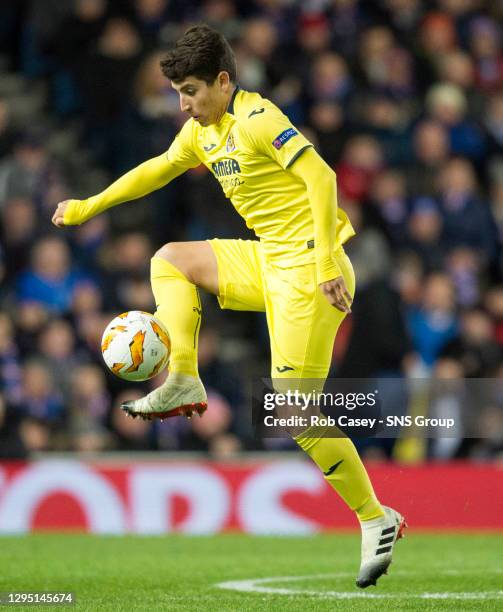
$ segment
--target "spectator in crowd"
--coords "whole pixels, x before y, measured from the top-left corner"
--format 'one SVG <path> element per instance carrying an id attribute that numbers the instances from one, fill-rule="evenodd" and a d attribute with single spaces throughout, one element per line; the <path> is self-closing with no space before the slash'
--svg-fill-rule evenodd
<path id="1" fill-rule="evenodd" d="M 103 263 L 106 271 L 106 303 L 114 303 L 121 312 L 134 309 L 151 311 L 153 307 L 153 297 L 148 280 L 150 260 L 152 253 L 152 247 L 146 234 L 139 232 L 129 232 L 123 234 L 116 239 L 104 255 L 105 259 Z"/>
<path id="2" fill-rule="evenodd" d="M 120 173 L 123 169 L 121 165 L 121 138 L 124 127 L 123 120 L 134 90 L 134 77 L 143 56 L 142 42 L 137 30 L 131 22 L 122 17 L 113 17 L 106 21 L 101 36 L 97 39 L 95 47 L 85 56 L 81 71 L 81 87 L 84 110 L 90 145 L 101 162 L 114 173 Z"/>
<path id="3" fill-rule="evenodd" d="M 484 92 L 490 93 L 498 88 L 503 86 L 503 53 L 501 39 L 501 26 L 487 16 L 478 16 L 473 19 L 470 24 L 470 49 L 475 59 L 475 70 L 477 86 Z"/>
<path id="4" fill-rule="evenodd" d="M 280 81 L 282 76 L 282 69 L 276 54 L 278 42 L 278 35 L 275 25 L 265 18 L 255 17 L 246 23 L 237 47 L 237 61 L 241 64 L 240 81 L 245 89 L 253 91 L 265 92 Z"/>
<path id="5" fill-rule="evenodd" d="M 102 34 L 106 21 L 108 6 L 107 0 L 77 0 L 69 4 L 69 12 L 62 17 L 51 34 L 47 36 L 44 47 L 48 55 L 54 59 L 55 65 L 53 81 L 54 87 L 54 100 L 57 112 L 63 115 L 74 111 L 82 104 L 80 88 L 82 84 L 82 76 L 86 63 L 86 59 L 92 51 L 97 38 Z"/>
<path id="6" fill-rule="evenodd" d="M 17 278 L 16 298 L 22 303 L 30 302 L 38 304 L 49 312 L 56 314 L 68 313 L 71 307 L 73 297 L 77 287 L 81 282 L 91 282 L 83 273 L 72 266 L 70 252 L 66 243 L 61 237 L 49 236 L 40 239 L 33 247 L 31 253 L 31 266 Z"/>
<path id="7" fill-rule="evenodd" d="M 75 290 L 71 306 L 71 316 L 74 321 L 78 321 L 80 317 L 82 317 L 88 314 L 100 313 L 103 308 L 103 297 L 101 289 L 94 283 L 90 282 L 83 282 L 78 285 Z"/>
<path id="8" fill-rule="evenodd" d="M 19 409 L 24 416 L 29 417 L 47 426 L 58 427 L 62 425 L 66 419 L 64 399 L 58 386 L 57 379 L 51 372 L 48 366 L 38 359 L 32 358 L 25 362 L 22 371 L 23 394 L 19 405 Z"/>
<path id="9" fill-rule="evenodd" d="M 49 321 L 47 325 L 42 329 L 38 336 L 38 355 L 50 369 L 53 377 L 58 383 L 58 387 L 67 401 L 72 390 L 74 372 L 79 365 L 88 360 L 87 355 L 76 346 L 77 340 L 73 328 L 67 320 L 55 318 Z"/>
<path id="10" fill-rule="evenodd" d="M 19 352 L 15 337 L 13 322 L 7 313 L 1 311 L 0 316 L 0 391 L 4 403 L 7 402 L 12 405 L 20 404 L 23 394 L 22 379 L 22 375 Z"/>
<path id="11" fill-rule="evenodd" d="M 416 125 L 413 134 L 413 157 L 412 162 L 405 170 L 409 192 L 412 197 L 435 196 L 437 191 L 436 181 L 439 169 L 447 162 L 450 156 L 450 142 L 447 130 L 439 121 L 425 119 Z"/>
<path id="12" fill-rule="evenodd" d="M 427 272 L 435 271 L 441 269 L 445 258 L 445 250 L 440 239 L 442 234 L 443 224 L 442 218 L 437 204 L 432 198 L 421 197 L 414 200 L 412 204 L 412 209 L 407 224 L 405 244 L 408 246 L 404 247 L 416 253 L 421 260 L 424 270 Z"/>
<path id="13" fill-rule="evenodd" d="M 296 61 L 298 73 L 302 77 L 307 77 L 312 60 L 321 53 L 330 49 L 331 45 L 331 33 L 329 20 L 325 14 L 315 11 L 301 14 L 297 22 L 297 41 L 296 52 L 298 63 Z"/>
<path id="14" fill-rule="evenodd" d="M 369 194 L 370 202 L 377 210 L 380 217 L 384 223 L 384 232 L 389 238 L 392 247 L 396 249 L 403 247 L 406 239 L 406 227 L 409 210 L 409 204 L 407 194 L 407 188 L 405 178 L 403 174 L 393 169 L 388 169 L 378 174 L 373 181 Z"/>
<path id="15" fill-rule="evenodd" d="M 107 389 L 105 376 L 102 368 L 93 364 L 75 366 L 71 373 L 71 382 L 68 400 L 68 429 L 72 437 L 73 446 L 79 451 L 93 451 L 106 449 L 110 444 L 109 432 L 106 428 L 106 423 L 110 408 L 110 397 Z"/>
<path id="16" fill-rule="evenodd" d="M 313 104 L 310 109 L 309 120 L 315 132 L 320 151 L 326 161 L 331 165 L 335 165 L 339 160 L 342 150 L 349 135 L 349 130 L 345 127 L 343 107 L 339 103 L 328 101 L 318 101 Z"/>
<path id="17" fill-rule="evenodd" d="M 426 107 L 431 118 L 440 122 L 449 131 L 450 149 L 454 155 L 464 156 L 475 162 L 480 162 L 486 151 L 486 138 L 480 127 L 467 116 L 467 102 L 466 95 L 458 86 L 446 83 L 438 83 L 428 90 L 426 98 Z"/>
<path id="18" fill-rule="evenodd" d="M 38 130 L 27 131 L 17 138 L 13 147 L 12 153 L 0 160 L 0 207 L 3 208 L 5 202 L 11 198 L 28 198 L 36 202 L 40 210 L 48 208 L 53 202 L 51 195 L 61 195 L 62 189 L 56 193 L 52 190 L 63 181 L 61 174 L 44 146 L 45 136 Z"/>
<path id="19" fill-rule="evenodd" d="M 367 133 L 377 139 L 382 149 L 386 164 L 396 167 L 401 167 L 410 156 L 410 111 L 407 104 L 396 100 L 388 95 L 376 94 L 365 98 L 361 105 L 363 113 L 363 124 Z"/>
<path id="20" fill-rule="evenodd" d="M 1 211 L 1 222 L 2 226 L 1 239 L 5 255 L 6 266 L 5 283 L 11 284 L 28 265 L 31 245 L 36 241 L 40 231 L 35 204 L 29 197 L 15 197 L 5 201 Z"/>
<path id="21" fill-rule="evenodd" d="M 362 76 L 368 89 L 375 90 L 383 86 L 389 74 L 389 64 L 390 58 L 396 43 L 392 31 L 388 28 L 382 25 L 377 25 L 368 28 L 363 31 L 360 37 L 359 54 L 359 63 L 363 72 Z"/>
<path id="22" fill-rule="evenodd" d="M 428 457 L 435 460 L 448 460 L 454 458 L 462 445 L 463 437 L 467 433 L 463 428 L 468 401 L 468 394 L 463 378 L 464 373 L 462 364 L 455 358 L 442 357 L 435 365 L 430 390 L 428 417 L 436 419 L 453 419 L 454 424 L 449 433 L 449 437 L 439 436 L 437 432 L 433 431 L 427 441 L 428 447 Z"/>
<path id="23" fill-rule="evenodd" d="M 481 284 L 483 266 L 482 261 L 477 252 L 472 249 L 464 247 L 460 247 L 450 250 L 445 259 L 444 268 L 451 278 L 455 288 L 456 294 L 456 300 L 459 306 L 464 307 L 471 307 L 475 305 L 480 301 Z"/>
<path id="24" fill-rule="evenodd" d="M 383 168 L 383 153 L 379 144 L 374 138 L 364 135 L 358 135 L 348 140 L 343 152 L 342 161 L 337 165 L 338 187 L 344 197 L 354 200 L 361 201 L 369 196 L 370 186 L 373 180 Z"/>
<path id="25" fill-rule="evenodd" d="M 34 348 L 37 343 L 37 339 L 38 335 L 50 319 L 50 314 L 47 308 L 43 304 L 33 301 L 17 303 L 17 307 L 13 315 L 16 327 L 16 342 L 23 359 L 34 353 Z"/>
<path id="26" fill-rule="evenodd" d="M 498 240 L 495 222 L 490 208 L 486 202 L 481 200 L 477 192 L 477 181 L 473 167 L 468 160 L 461 158 L 454 158 L 445 163 L 440 172 L 438 183 L 440 195 L 440 204 L 444 222 L 443 243 L 447 249 L 459 247 L 468 247 L 475 250 L 487 267 L 497 255 L 498 247 Z"/>
<path id="27" fill-rule="evenodd" d="M 456 312 L 454 287 L 449 277 L 442 273 L 437 272 L 430 275 L 425 279 L 422 300 L 418 305 L 409 308 L 407 314 L 407 322 L 413 346 L 420 360 L 418 365 L 430 372 L 441 352 L 450 341 L 457 337 L 458 331 L 458 317 Z"/>
<path id="28" fill-rule="evenodd" d="M 460 317 L 460 328 L 458 337 L 445 346 L 442 352 L 443 356 L 457 359 L 462 367 L 462 376 L 471 378 L 488 376 L 495 376 L 502 362 L 503 356 L 502 350 L 495 339 L 493 322 L 488 314 L 479 308 L 473 308 L 462 313 Z"/>
<path id="29" fill-rule="evenodd" d="M 440 11 L 430 11 L 424 16 L 419 29 L 417 40 L 418 44 L 417 55 L 419 62 L 418 74 L 420 78 L 423 89 L 435 80 L 435 75 L 437 74 L 439 61 L 447 54 L 457 48 L 458 44 L 458 36 L 453 18 L 448 13 Z"/>
<path id="30" fill-rule="evenodd" d="M 459 49 L 451 51 L 441 58 L 438 67 L 438 77 L 441 82 L 449 83 L 459 88 L 464 92 L 467 101 L 468 115 L 473 117 L 480 116 L 482 112 L 485 97 L 480 90 L 476 87 L 475 78 L 475 69 L 472 57 L 467 53 Z"/>

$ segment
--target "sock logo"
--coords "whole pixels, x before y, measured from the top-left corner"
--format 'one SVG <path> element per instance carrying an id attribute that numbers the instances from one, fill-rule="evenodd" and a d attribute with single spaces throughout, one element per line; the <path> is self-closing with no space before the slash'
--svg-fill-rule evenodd
<path id="1" fill-rule="evenodd" d="M 326 472 L 323 472 L 325 476 L 330 476 L 344 460 L 345 459 L 342 459 L 336 463 L 329 468 Z"/>
<path id="2" fill-rule="evenodd" d="M 289 366 L 286 365 L 281 367 L 276 367 L 276 369 L 279 373 L 283 373 L 290 370 L 292 371 L 295 369 Z"/>

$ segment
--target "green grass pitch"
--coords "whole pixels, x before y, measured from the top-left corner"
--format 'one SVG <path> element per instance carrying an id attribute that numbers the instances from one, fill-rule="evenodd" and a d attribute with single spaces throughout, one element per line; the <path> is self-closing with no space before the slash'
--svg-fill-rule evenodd
<path id="1" fill-rule="evenodd" d="M 332 534 L 301 538 L 277 537 L 259 537 L 231 534 L 213 536 L 111 537 L 81 534 L 40 534 L 0 538 L 0 591 L 58 592 L 72 591 L 76 598 L 75 606 L 14 606 L 18 609 L 59 609 L 127 611 L 136 610 L 154 611 L 159 610 L 196 612 L 289 611 L 380 611 L 384 608 L 402 611 L 475 610 L 503 610 L 503 534 L 437 534 L 409 533 L 398 543 L 389 574 L 380 579 L 377 586 L 361 591 L 354 586 L 359 560 L 359 538 L 356 533 Z M 224 589 L 216 585 L 227 582 L 245 591 Z"/>

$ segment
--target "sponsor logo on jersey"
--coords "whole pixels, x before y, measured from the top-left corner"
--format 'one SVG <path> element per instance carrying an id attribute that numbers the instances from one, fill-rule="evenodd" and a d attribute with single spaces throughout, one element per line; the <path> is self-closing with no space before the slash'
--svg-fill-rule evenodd
<path id="1" fill-rule="evenodd" d="M 275 138 L 272 143 L 275 148 L 279 150 L 284 144 L 294 136 L 298 135 L 298 132 L 292 127 L 291 127 L 284 131 Z"/>
<path id="2" fill-rule="evenodd" d="M 211 143 L 213 144 L 203 146 L 204 151 L 208 152 L 214 149 L 217 145 L 215 143 Z"/>
<path id="3" fill-rule="evenodd" d="M 236 148 L 235 141 L 232 133 L 230 133 L 227 140 L 226 147 L 226 152 L 229 153 L 233 152 Z"/>
<path id="4" fill-rule="evenodd" d="M 224 160 L 217 162 L 212 163 L 211 167 L 216 177 L 220 177 L 233 175 L 241 172 L 241 169 L 237 160 L 233 159 L 224 159 Z"/>

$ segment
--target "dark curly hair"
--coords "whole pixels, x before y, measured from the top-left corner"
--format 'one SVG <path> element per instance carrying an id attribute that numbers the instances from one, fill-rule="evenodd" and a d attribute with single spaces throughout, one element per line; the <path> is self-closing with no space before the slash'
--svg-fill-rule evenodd
<path id="1" fill-rule="evenodd" d="M 210 86 L 221 71 L 227 71 L 232 82 L 236 82 L 236 63 L 234 54 L 229 44 L 223 35 L 203 23 L 192 27 L 186 31 L 182 37 L 176 42 L 175 46 L 160 63 L 163 74 L 169 79 L 175 82 L 183 82 L 187 77 L 192 76 L 204 81 Z"/>

